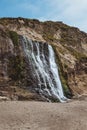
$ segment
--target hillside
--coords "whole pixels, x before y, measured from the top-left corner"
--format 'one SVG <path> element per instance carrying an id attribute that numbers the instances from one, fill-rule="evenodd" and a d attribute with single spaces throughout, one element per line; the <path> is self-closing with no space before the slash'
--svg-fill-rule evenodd
<path id="1" fill-rule="evenodd" d="M 0 19 L 0 95 L 2 96 L 6 96 L 12 99 L 13 100 L 41 100 L 45 101 L 45 100 L 41 95 L 36 92 L 34 88 L 33 89 L 30 81 L 32 80 L 29 77 L 30 70 L 27 61 L 26 57 L 24 56 L 21 44 L 23 36 L 27 38 L 32 40 L 33 42 L 46 43 L 50 44 L 53 48 L 55 52 L 56 58 L 56 62 L 59 67 L 59 71 L 60 77 L 65 95 L 66 96 L 70 98 L 73 96 L 86 95 L 87 93 L 87 35 L 86 33 L 81 31 L 77 28 L 68 26 L 61 22 L 54 22 L 50 21 L 42 22 L 39 21 L 34 19 L 14 18 L 4 18 Z M 57 101 L 53 99 L 52 99 L 52 101 Z"/>

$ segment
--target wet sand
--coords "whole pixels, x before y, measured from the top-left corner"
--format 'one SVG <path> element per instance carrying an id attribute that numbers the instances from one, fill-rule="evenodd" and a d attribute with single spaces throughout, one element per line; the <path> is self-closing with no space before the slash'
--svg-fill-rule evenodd
<path id="1" fill-rule="evenodd" d="M 0 130 L 87 130 L 87 99 L 80 101 L 74 101 L 67 103 L 52 103 L 28 101 L 4 101 L 0 102 Z"/>

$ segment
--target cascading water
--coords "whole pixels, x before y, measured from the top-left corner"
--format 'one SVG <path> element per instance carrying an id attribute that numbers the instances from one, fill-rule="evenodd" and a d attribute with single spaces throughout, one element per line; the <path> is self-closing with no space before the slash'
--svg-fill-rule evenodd
<path id="1" fill-rule="evenodd" d="M 46 43 L 43 43 L 32 41 L 26 38 L 23 38 L 22 43 L 23 43 L 23 47 L 25 55 L 28 61 L 30 73 L 29 74 L 32 82 L 29 84 L 31 84 L 30 86 L 36 90 L 39 94 L 45 98 L 50 99 L 55 98 L 53 99 L 58 99 L 62 102 L 66 100 L 66 97 L 64 96 L 62 87 L 58 72 L 58 70 L 55 60 L 55 56 L 52 46 Z"/>

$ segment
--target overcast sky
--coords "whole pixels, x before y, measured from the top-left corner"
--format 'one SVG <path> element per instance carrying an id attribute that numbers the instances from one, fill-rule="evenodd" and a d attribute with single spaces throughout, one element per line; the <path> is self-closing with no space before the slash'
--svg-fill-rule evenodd
<path id="1" fill-rule="evenodd" d="M 30 18 L 34 18 L 38 19 L 42 21 L 47 20 L 59 21 L 63 21 L 65 23 L 69 25 L 79 27 L 81 31 L 82 30 L 86 32 L 87 32 L 87 0 L 0 0 L 0 17 L 21 17 Z"/>

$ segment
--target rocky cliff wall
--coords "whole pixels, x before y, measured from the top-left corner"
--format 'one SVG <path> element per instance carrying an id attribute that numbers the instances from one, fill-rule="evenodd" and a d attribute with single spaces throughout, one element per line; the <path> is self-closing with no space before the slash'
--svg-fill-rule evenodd
<path id="1" fill-rule="evenodd" d="M 1 95 L 7 95 L 12 98 L 22 99 L 26 99 L 43 100 L 38 94 L 31 90 L 27 92 L 27 84 L 29 84 L 29 81 L 27 77 L 28 76 L 27 71 L 28 73 L 28 64 L 22 50 L 21 41 L 21 36 L 24 36 L 34 41 L 42 42 L 47 42 L 47 43 L 52 45 L 54 49 L 56 56 L 56 61 L 59 67 L 60 76 L 64 90 L 66 95 L 70 97 L 71 97 L 71 95 L 79 96 L 77 95 L 87 94 L 87 42 L 87 34 L 83 32 L 82 32 L 77 28 L 71 27 L 62 23 L 63 22 L 54 22 L 50 21 L 46 22 L 39 22 L 38 20 L 34 20 L 19 18 L 2 18 L 4 19 L 0 19 L 0 91 Z"/>

